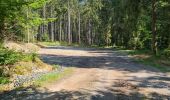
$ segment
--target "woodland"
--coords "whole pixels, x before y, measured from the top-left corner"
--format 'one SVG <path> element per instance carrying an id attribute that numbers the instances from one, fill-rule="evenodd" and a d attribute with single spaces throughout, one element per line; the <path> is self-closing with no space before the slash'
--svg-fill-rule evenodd
<path id="1" fill-rule="evenodd" d="M 0 97 L 3 100 L 19 99 L 24 100 L 24 96 L 28 99 L 46 99 L 50 100 L 58 98 L 63 100 L 79 98 L 80 100 L 84 99 L 87 94 L 81 91 L 84 87 L 85 91 L 90 91 L 94 90 L 94 94 L 99 93 L 91 97 L 92 100 L 111 100 L 116 98 L 123 100 L 140 100 L 137 97 L 141 98 L 141 100 L 145 99 L 144 97 L 149 97 L 148 100 L 152 99 L 155 100 L 169 100 L 170 94 L 170 80 L 170 28 L 170 0 L 0 0 Z M 45 90 L 35 90 L 47 84 L 54 82 L 54 87 L 46 87 Z M 59 80 L 67 76 L 62 82 L 55 83 L 58 79 Z M 23 90 L 25 91 L 17 92 L 19 90 Z"/>
<path id="2" fill-rule="evenodd" d="M 85 45 L 90 46 L 94 45 L 99 46 L 110 46 L 126 48 L 131 49 L 146 49 L 152 51 L 155 55 L 159 54 L 159 51 L 165 51 L 167 55 L 168 50 L 170 46 L 170 0 L 0 0 L 0 37 L 1 43 L 11 40 L 15 41 L 26 42 L 49 41 L 53 42 L 56 41 L 64 41 L 70 44 L 75 43 L 81 45 Z"/>

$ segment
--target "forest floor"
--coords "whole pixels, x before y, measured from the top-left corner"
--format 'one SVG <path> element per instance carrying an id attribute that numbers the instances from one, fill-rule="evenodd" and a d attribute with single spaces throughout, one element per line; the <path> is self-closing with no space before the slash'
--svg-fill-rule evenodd
<path id="1" fill-rule="evenodd" d="M 43 61 L 49 64 L 55 64 L 60 65 L 66 68 L 69 67 L 74 67 L 74 72 L 73 74 L 62 79 L 56 82 L 46 86 L 39 88 L 30 87 L 17 91 L 10 96 L 8 95 L 11 98 L 27 100 L 37 99 L 46 100 L 54 100 L 52 99 L 61 100 L 70 100 L 74 99 L 83 100 L 140 100 L 147 99 L 170 100 L 170 74 L 161 72 L 159 70 L 154 68 L 154 67 L 141 64 L 128 57 L 127 55 L 122 53 L 117 50 L 101 49 L 86 48 L 70 47 L 65 47 L 59 46 L 57 47 L 50 47 L 44 48 L 39 51 Z"/>

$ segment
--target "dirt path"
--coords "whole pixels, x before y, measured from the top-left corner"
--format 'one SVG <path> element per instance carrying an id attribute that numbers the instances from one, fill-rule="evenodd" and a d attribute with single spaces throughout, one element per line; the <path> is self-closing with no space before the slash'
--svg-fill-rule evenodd
<path id="1" fill-rule="evenodd" d="M 90 49 L 67 47 L 51 47 L 45 48 L 40 50 L 39 53 L 42 57 L 45 62 L 51 64 L 58 64 L 64 67 L 74 67 L 75 71 L 74 74 L 49 86 L 47 86 L 42 90 L 38 90 L 33 88 L 29 88 L 24 91 L 31 91 L 30 93 L 26 92 L 21 94 L 24 95 L 24 100 L 30 99 L 61 100 L 119 100 L 140 100 L 147 99 L 166 100 L 170 100 L 170 76 L 164 73 L 162 73 L 152 67 L 143 65 L 135 62 L 127 56 L 122 54 L 117 51 L 110 50 L 104 49 Z M 23 99 L 23 97 L 19 99 Z"/>
<path id="2" fill-rule="evenodd" d="M 166 74 L 162 73 L 151 67 L 139 64 L 130 59 L 125 55 L 120 54 L 118 51 L 106 50 L 88 49 L 68 47 L 57 47 L 55 48 L 54 47 L 50 48 L 42 49 L 39 53 L 41 54 L 44 61 L 51 64 L 58 64 L 67 67 L 75 67 L 75 73 L 71 76 L 60 82 L 47 87 L 50 91 L 54 92 L 59 91 L 77 91 L 81 93 L 85 93 L 82 95 L 88 94 L 89 98 L 98 100 L 99 99 L 107 99 L 109 100 L 114 98 L 118 98 L 122 96 L 122 98 L 127 97 L 135 98 L 139 98 L 145 95 L 146 96 L 152 98 L 160 98 L 165 99 L 166 97 L 170 99 L 170 78 Z M 76 98 L 78 96 L 73 96 L 73 98 L 75 97 Z M 82 96 L 81 94 L 80 97 Z"/>

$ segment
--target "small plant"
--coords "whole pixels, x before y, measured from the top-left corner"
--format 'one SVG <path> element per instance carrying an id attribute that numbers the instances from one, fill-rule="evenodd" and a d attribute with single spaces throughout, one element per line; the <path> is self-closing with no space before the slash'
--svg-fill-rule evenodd
<path id="1" fill-rule="evenodd" d="M 31 58 L 33 62 L 35 62 L 38 55 L 36 53 L 32 53 L 31 56 L 33 58 Z"/>
<path id="2" fill-rule="evenodd" d="M 10 82 L 9 79 L 9 78 L 4 77 L 0 77 L 0 84 L 6 84 Z"/>
<path id="3" fill-rule="evenodd" d="M 49 41 L 50 39 L 48 33 L 44 33 L 46 34 L 43 34 L 42 39 L 42 41 Z"/>
<path id="4" fill-rule="evenodd" d="M 14 50 L 10 50 L 3 48 L 1 48 L 0 51 L 0 65 L 8 65 L 13 64 L 20 60 L 21 58 L 22 60 L 22 53 L 13 51 Z"/>
<path id="5" fill-rule="evenodd" d="M 162 53 L 162 55 L 168 58 L 170 58 L 170 50 L 166 49 L 168 50 L 164 50 Z"/>
<path id="6" fill-rule="evenodd" d="M 23 61 L 27 61 L 26 62 L 32 61 L 35 62 L 38 55 L 35 53 L 31 53 L 29 54 L 25 54 L 23 57 Z"/>

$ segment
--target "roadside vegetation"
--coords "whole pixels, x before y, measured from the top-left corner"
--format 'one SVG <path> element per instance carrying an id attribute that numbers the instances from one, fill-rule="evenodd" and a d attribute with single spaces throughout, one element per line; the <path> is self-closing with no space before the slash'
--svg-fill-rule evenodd
<path id="1" fill-rule="evenodd" d="M 170 72 L 170 50 L 166 49 L 168 50 L 160 51 L 161 52 L 157 55 L 153 55 L 153 53 L 151 51 L 147 50 L 120 50 L 128 54 L 129 56 L 130 57 L 131 57 L 136 60 L 136 61 L 144 64 L 149 65 L 158 69 L 161 71 L 166 72 Z"/>
<path id="2" fill-rule="evenodd" d="M 54 70 L 54 67 L 50 65 L 44 63 L 39 59 L 38 55 L 37 55 L 35 50 L 38 50 L 39 48 L 39 47 L 33 44 L 26 44 L 22 43 L 22 45 L 17 43 L 9 42 L 11 43 L 8 43 L 1 45 L 0 50 L 0 91 L 6 90 L 10 90 L 14 88 L 15 88 L 14 83 L 15 80 L 19 80 L 15 77 L 19 76 L 32 75 L 32 73 L 36 73 L 37 70 L 37 72 L 46 71 L 50 71 Z"/>
<path id="3" fill-rule="evenodd" d="M 59 74 L 54 73 L 50 73 L 42 76 L 38 79 L 34 81 L 33 85 L 37 87 L 44 86 L 51 84 L 65 77 L 67 77 L 67 76 L 72 74 L 73 72 L 73 68 L 70 68 L 66 69 L 62 72 L 57 73 Z"/>

